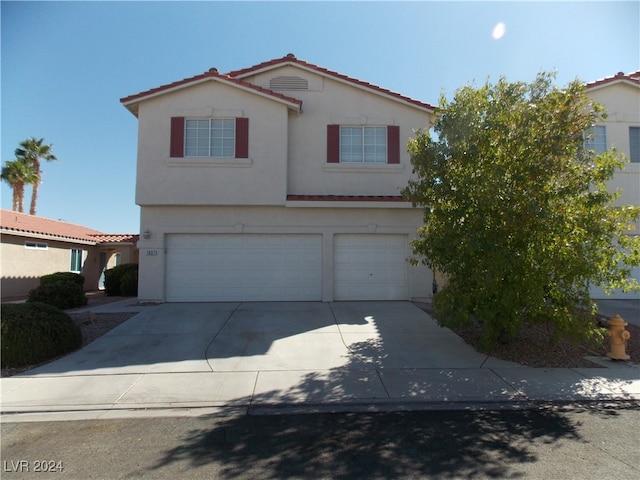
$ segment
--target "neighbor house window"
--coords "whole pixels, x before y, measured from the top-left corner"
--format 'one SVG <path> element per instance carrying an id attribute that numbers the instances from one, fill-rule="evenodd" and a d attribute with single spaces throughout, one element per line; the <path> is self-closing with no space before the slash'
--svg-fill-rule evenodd
<path id="1" fill-rule="evenodd" d="M 589 151 L 593 150 L 597 155 L 604 153 L 607 149 L 606 132 L 606 127 L 601 125 L 596 125 L 586 131 L 585 140 L 585 150 Z"/>
<path id="2" fill-rule="evenodd" d="M 45 243 L 29 242 L 25 242 L 25 247 L 26 249 L 47 250 L 49 246 Z"/>
<path id="3" fill-rule="evenodd" d="M 361 164 L 398 164 L 400 159 L 399 127 L 394 125 L 388 126 L 360 126 L 338 125 L 327 125 L 327 163 Z"/>
<path id="4" fill-rule="evenodd" d="M 80 273 L 82 270 L 83 250 L 79 249 L 71 249 L 70 270 L 71 272 Z"/>
<path id="5" fill-rule="evenodd" d="M 634 163 L 640 163 L 640 127 L 629 127 L 630 152 L 630 161 Z"/>
<path id="6" fill-rule="evenodd" d="M 170 157 L 175 158 L 187 157 L 222 158 L 248 158 L 248 139 L 249 119 L 244 117 L 236 118 L 224 118 L 190 119 L 183 117 L 172 117 L 170 127 Z"/>

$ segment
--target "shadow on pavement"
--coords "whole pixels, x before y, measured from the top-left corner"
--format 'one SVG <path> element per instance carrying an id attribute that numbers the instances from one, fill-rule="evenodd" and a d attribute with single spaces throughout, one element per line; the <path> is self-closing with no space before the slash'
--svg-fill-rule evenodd
<path id="1" fill-rule="evenodd" d="M 526 411 L 413 412 L 377 414 L 329 414 L 266 416 L 244 416 L 222 421 L 202 418 L 202 428 L 191 432 L 181 445 L 168 451 L 154 469 L 161 469 L 175 462 L 188 462 L 193 468 L 216 462 L 225 465 L 218 473 L 219 478 L 237 478 L 241 474 L 251 476 L 252 472 L 263 478 L 326 478 L 341 479 L 364 478 L 406 478 L 416 475 L 443 478 L 522 478 L 526 473 L 526 465 L 539 460 L 531 448 L 534 443 L 552 445 L 563 440 L 581 440 L 576 424 L 560 413 L 547 409 Z M 215 428 L 207 428 L 207 422 L 215 423 Z"/>

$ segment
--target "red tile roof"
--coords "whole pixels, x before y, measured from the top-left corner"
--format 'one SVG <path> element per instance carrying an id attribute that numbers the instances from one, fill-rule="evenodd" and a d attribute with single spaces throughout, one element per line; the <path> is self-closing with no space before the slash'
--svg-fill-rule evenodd
<path id="1" fill-rule="evenodd" d="M 179 88 L 213 79 L 243 87 L 257 92 L 298 106 L 302 106 L 302 101 L 292 97 L 243 81 L 242 77 L 287 64 L 298 65 L 311 70 L 373 91 L 420 107 L 432 111 L 436 108 L 431 105 L 380 87 L 298 59 L 293 54 L 289 54 L 284 57 L 272 60 L 250 67 L 230 72 L 226 74 L 220 74 L 215 68 L 203 73 L 119 99 L 135 115 L 135 103 L 148 97 Z"/>
<path id="2" fill-rule="evenodd" d="M 410 202 L 401 196 L 366 196 L 344 195 L 287 195 L 287 201 L 327 201 L 344 202 L 348 201 L 363 202 Z"/>
<path id="3" fill-rule="evenodd" d="M 627 82 L 631 83 L 637 86 L 640 86 L 640 71 L 636 71 L 628 74 L 624 74 L 623 72 L 619 72 L 615 75 L 607 77 L 591 82 L 587 83 L 586 86 L 588 89 L 620 81 Z"/>
<path id="4" fill-rule="evenodd" d="M 271 60 L 246 68 L 229 72 L 228 71 L 227 76 L 241 78 L 265 71 L 283 65 L 297 65 L 340 80 L 381 93 L 432 111 L 437 108 L 431 105 L 383 88 L 348 76 L 296 58 L 295 55 L 290 53 L 283 57 Z"/>
<path id="5" fill-rule="evenodd" d="M 222 82 L 234 85 L 248 89 L 300 107 L 302 105 L 302 101 L 262 87 L 231 77 L 231 76 L 218 73 L 217 69 L 213 68 L 207 72 L 154 88 L 129 96 L 120 99 L 120 102 L 127 106 L 145 98 L 171 90 L 203 82 L 212 79 L 216 79 Z"/>
<path id="6" fill-rule="evenodd" d="M 0 212 L 0 227 L 5 234 L 13 232 L 23 234 L 30 234 L 36 236 L 44 236 L 56 238 L 63 240 L 78 241 L 94 243 L 109 243 L 134 242 L 138 240 L 138 235 L 129 234 L 121 235 L 110 235 L 79 225 L 57 220 L 2 209 Z"/>

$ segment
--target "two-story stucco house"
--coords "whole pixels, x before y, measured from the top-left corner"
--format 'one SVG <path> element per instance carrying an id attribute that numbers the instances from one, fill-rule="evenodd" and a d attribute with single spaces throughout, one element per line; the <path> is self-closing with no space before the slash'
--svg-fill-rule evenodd
<path id="1" fill-rule="evenodd" d="M 406 260 L 411 254 L 410 242 L 422 220 L 422 212 L 401 198 L 400 192 L 413 172 L 405 145 L 415 129 L 430 128 L 433 106 L 318 66 L 290 55 L 222 75 L 216 69 L 121 99 L 122 104 L 139 120 L 136 202 L 141 208 L 140 272 L 139 299 L 148 301 L 369 300 L 400 300 L 430 297 L 433 275 L 427 267 L 412 267 Z"/>
<path id="2" fill-rule="evenodd" d="M 640 71 L 628 74 L 620 73 L 613 76 L 587 83 L 587 95 L 605 107 L 607 111 L 607 119 L 594 127 L 593 137 L 590 142 L 589 147 L 599 152 L 612 148 L 624 154 L 631 161 L 621 170 L 616 172 L 609 186 L 610 191 L 620 191 L 621 195 L 616 203 L 620 205 L 629 205 L 640 206 Z M 640 298 L 640 294 L 636 292 L 626 293 L 617 290 L 611 297 L 616 298 Z M 594 288 L 591 293 L 594 298 L 607 298 L 601 290 Z M 640 281 L 640 267 L 633 271 L 633 276 Z M 638 225 L 635 232 L 629 232 L 630 235 L 640 235 L 640 225 Z"/>

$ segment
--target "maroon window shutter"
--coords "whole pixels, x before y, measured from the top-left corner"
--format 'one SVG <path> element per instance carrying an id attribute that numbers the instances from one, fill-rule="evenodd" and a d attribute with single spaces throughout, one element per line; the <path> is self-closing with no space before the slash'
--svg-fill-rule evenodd
<path id="1" fill-rule="evenodd" d="M 240 117 L 236 119 L 236 128 L 235 151 L 235 158 L 249 158 L 249 118 Z"/>
<path id="2" fill-rule="evenodd" d="M 327 125 L 327 163 L 339 163 L 340 159 L 340 125 Z"/>
<path id="3" fill-rule="evenodd" d="M 172 117 L 171 120 L 170 147 L 170 156 L 174 158 L 184 156 L 184 117 Z"/>
<path id="4" fill-rule="evenodd" d="M 394 126 L 387 126 L 387 134 L 388 164 L 400 164 L 400 145 L 399 126 L 392 125 Z"/>

